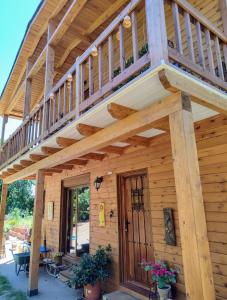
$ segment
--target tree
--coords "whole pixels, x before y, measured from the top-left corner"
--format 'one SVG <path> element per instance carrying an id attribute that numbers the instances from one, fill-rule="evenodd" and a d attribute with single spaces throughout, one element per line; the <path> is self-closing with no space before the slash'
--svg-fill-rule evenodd
<path id="1" fill-rule="evenodd" d="M 11 213 L 15 208 L 20 210 L 21 214 L 32 214 L 33 210 L 34 200 L 34 195 L 33 190 L 34 182 L 32 181 L 23 180 L 19 180 L 9 185 L 8 190 L 6 213 L 7 214 Z M 2 189 L 2 179 L 0 182 L 0 192 Z"/>

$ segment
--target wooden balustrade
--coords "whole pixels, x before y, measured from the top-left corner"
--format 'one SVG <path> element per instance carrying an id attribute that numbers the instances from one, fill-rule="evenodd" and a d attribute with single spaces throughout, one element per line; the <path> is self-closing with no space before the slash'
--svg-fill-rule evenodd
<path id="1" fill-rule="evenodd" d="M 171 46 L 169 49 L 169 56 L 172 63 L 178 67 L 182 68 L 188 72 L 198 76 L 203 79 L 220 87 L 226 90 L 227 72 L 226 68 L 227 64 L 227 39 L 223 33 L 217 29 L 214 25 L 192 6 L 183 0 L 174 0 L 170 1 L 166 1 L 166 13 L 168 36 Z M 173 23 L 174 30 L 171 32 L 172 25 Z"/>
<path id="2" fill-rule="evenodd" d="M 53 88 L 45 100 L 46 105 L 44 113 L 43 106 L 44 100 L 37 109 L 29 116 L 9 139 L 4 143 L 0 157 L 0 164 L 2 168 L 55 132 L 93 107 L 102 100 L 145 71 L 151 66 L 158 65 L 163 59 L 181 69 L 226 90 L 227 73 L 226 69 L 227 63 L 227 37 L 198 11 L 184 0 L 132 0 L 101 34 L 94 42 L 76 61 L 68 71 Z"/>

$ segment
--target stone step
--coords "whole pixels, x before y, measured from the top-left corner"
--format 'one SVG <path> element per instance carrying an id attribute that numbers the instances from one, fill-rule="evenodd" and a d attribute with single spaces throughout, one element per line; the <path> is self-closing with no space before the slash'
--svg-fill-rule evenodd
<path id="1" fill-rule="evenodd" d="M 103 295 L 103 300 L 140 300 L 140 299 L 130 295 L 124 292 L 118 291 L 113 292 L 108 294 Z"/>

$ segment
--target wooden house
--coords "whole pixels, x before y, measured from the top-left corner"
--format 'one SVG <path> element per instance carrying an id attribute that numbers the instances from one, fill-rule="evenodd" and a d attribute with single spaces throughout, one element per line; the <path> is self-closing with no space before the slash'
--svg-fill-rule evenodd
<path id="1" fill-rule="evenodd" d="M 21 126 L 2 144 L 0 156 L 0 172 L 3 183 L 0 217 L 0 232 L 2 236 L 8 184 L 18 180 L 36 179 L 36 196 L 34 205 L 32 247 L 28 290 L 30 295 L 38 294 L 38 269 L 39 247 L 45 237 L 47 246 L 55 251 L 63 251 L 68 262 L 76 260 L 81 249 L 77 249 L 80 235 L 83 230 L 80 246 L 87 243 L 91 252 L 101 245 L 111 244 L 113 255 L 113 275 L 104 288 L 111 291 L 121 289 L 146 296 L 148 288 L 146 275 L 141 268 L 142 259 L 152 260 L 161 259 L 180 267 L 180 273 L 176 284 L 178 299 L 203 300 L 227 300 L 227 87 L 227 0 L 221 0 L 53 0 L 43 0 L 28 27 L 0 100 L 0 113 L 3 117 L 2 141 L 8 116 L 23 119 Z M 79 195 L 90 190 L 89 220 L 78 217 Z"/>

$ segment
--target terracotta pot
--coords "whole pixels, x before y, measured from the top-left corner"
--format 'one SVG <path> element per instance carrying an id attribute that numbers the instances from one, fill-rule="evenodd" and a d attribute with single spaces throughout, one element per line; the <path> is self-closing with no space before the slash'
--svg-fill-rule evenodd
<path id="1" fill-rule="evenodd" d="M 84 293 L 85 299 L 90 300 L 99 300 L 101 295 L 101 284 L 102 283 L 98 282 L 93 286 L 89 284 L 85 286 L 84 287 Z"/>
<path id="2" fill-rule="evenodd" d="M 54 257 L 54 261 L 56 265 L 62 265 L 62 256 L 56 256 L 58 257 Z"/>

